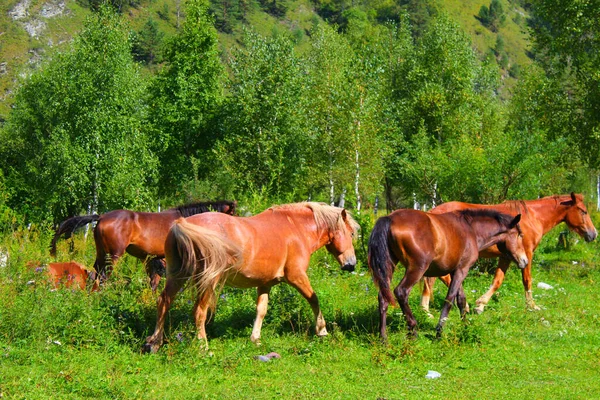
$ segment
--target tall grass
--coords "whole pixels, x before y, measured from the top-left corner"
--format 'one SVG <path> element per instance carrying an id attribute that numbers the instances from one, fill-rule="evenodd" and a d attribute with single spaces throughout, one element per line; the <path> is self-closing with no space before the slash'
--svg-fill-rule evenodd
<path id="1" fill-rule="evenodd" d="M 48 261 L 47 246 L 50 236 L 45 230 L 19 231 L 1 240 L 0 249 L 10 252 L 7 265 L 0 268 L 0 393 L 7 398 L 275 398 L 396 398 L 405 397 L 446 398 L 450 397 L 485 398 L 504 396 L 546 398 L 592 398 L 600 396 L 598 361 L 600 354 L 600 337 L 597 332 L 600 272 L 597 267 L 599 243 L 572 242 L 568 251 L 556 249 L 559 232 L 546 236 L 534 263 L 534 299 L 543 309 L 537 312 L 526 311 L 520 274 L 516 268 L 510 268 L 503 286 L 482 315 L 470 315 L 462 322 L 453 309 L 442 339 L 434 341 L 436 321 L 419 310 L 418 286 L 409 299 L 419 324 L 419 338 L 407 340 L 404 319 L 397 307 L 389 310 L 389 345 L 381 345 L 378 338 L 377 292 L 363 264 L 352 274 L 345 273 L 325 251 L 314 254 L 309 274 L 314 288 L 319 297 L 330 335 L 322 339 L 314 336 L 313 315 L 307 302 L 285 283 L 272 290 L 260 348 L 249 341 L 254 314 L 255 291 L 227 288 L 221 293 L 214 317 L 208 326 L 210 350 L 205 352 L 196 337 L 191 311 L 195 297 L 192 289 L 180 293 L 168 316 L 166 327 L 167 342 L 157 355 L 141 355 L 141 345 L 154 328 L 157 296 L 150 291 L 141 263 L 126 256 L 101 291 L 90 293 L 63 288 L 53 290 L 42 273 L 27 265 L 32 260 Z M 491 284 L 491 275 L 476 269 L 465 280 L 465 290 L 471 304 Z M 93 263 L 94 243 L 76 236 L 74 257 L 89 266 Z M 276 350 L 283 358 L 265 363 L 255 360 L 253 356 Z M 437 284 L 433 306 L 434 313 L 441 308 L 446 288 Z M 67 242 L 62 242 L 58 252 L 62 260 L 70 259 Z M 429 369 L 442 373 L 441 379 L 424 379 Z M 541 280 L 555 287 L 546 291 L 535 287 Z M 396 284 L 403 273 L 396 271 Z"/>

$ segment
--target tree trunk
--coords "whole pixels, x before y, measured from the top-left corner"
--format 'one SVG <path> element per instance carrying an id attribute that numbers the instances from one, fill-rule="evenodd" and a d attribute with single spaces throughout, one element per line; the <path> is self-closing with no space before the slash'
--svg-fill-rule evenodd
<path id="1" fill-rule="evenodd" d="M 330 152 L 330 158 L 329 175 L 330 195 L 330 205 L 334 207 L 335 201 L 335 196 L 333 174 L 333 158 Z"/>
<path id="2" fill-rule="evenodd" d="M 416 198 L 416 193 L 413 192 L 413 208 L 416 210 L 420 210 L 421 207 L 419 203 Z"/>
<path id="3" fill-rule="evenodd" d="M 359 190 L 360 166 L 359 168 L 359 152 L 357 148 L 355 151 L 355 165 L 356 169 L 355 176 L 355 185 L 354 185 L 356 200 L 356 210 L 359 211 L 361 210 L 361 198 Z"/>
<path id="4" fill-rule="evenodd" d="M 343 208 L 345 207 L 345 195 L 348 189 L 344 188 L 340 196 L 340 200 L 338 206 L 338 207 Z"/>
<path id="5" fill-rule="evenodd" d="M 600 211 L 600 174 L 598 174 L 597 179 L 597 210 Z"/>
<path id="6" fill-rule="evenodd" d="M 379 201 L 379 197 L 380 196 L 376 195 L 374 206 L 374 215 L 377 216 L 378 210 Z"/>

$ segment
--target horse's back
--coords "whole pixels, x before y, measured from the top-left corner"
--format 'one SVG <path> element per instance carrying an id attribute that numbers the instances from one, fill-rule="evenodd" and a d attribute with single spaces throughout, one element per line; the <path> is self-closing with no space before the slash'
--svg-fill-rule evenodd
<path id="1" fill-rule="evenodd" d="M 437 206 L 429 211 L 430 214 L 440 214 L 468 209 L 484 208 L 488 206 L 485 205 L 461 202 L 457 201 L 451 201 L 449 202 L 443 203 Z"/>

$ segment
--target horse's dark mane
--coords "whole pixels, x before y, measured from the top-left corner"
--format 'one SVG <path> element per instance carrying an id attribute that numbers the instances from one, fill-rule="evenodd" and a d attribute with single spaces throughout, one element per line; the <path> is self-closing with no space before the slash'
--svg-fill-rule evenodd
<path id="1" fill-rule="evenodd" d="M 230 211 L 227 212 L 234 215 L 235 213 L 237 202 L 233 201 L 223 200 L 218 201 L 198 202 L 177 206 L 169 210 L 175 210 L 179 212 L 182 217 L 188 217 L 197 214 L 213 211 L 222 212 L 228 207 Z"/>
<path id="2" fill-rule="evenodd" d="M 510 215 L 499 212 L 495 210 L 489 209 L 467 209 L 459 211 L 459 212 L 468 223 L 472 222 L 473 218 L 487 217 L 495 219 L 498 223 L 504 226 L 508 226 L 512 222 L 514 218 Z"/>

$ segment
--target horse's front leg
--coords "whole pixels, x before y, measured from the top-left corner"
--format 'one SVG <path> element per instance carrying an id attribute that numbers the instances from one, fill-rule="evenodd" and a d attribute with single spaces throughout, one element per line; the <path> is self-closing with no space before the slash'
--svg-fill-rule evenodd
<path id="1" fill-rule="evenodd" d="M 250 338 L 253 343 L 260 345 L 260 340 L 262 324 L 267 311 L 268 305 L 268 300 L 271 287 L 259 286 L 257 289 L 257 303 L 256 307 L 257 311 L 256 318 L 254 322 L 252 333 Z"/>
<path id="2" fill-rule="evenodd" d="M 326 324 L 322 314 L 317 296 L 312 288 L 308 277 L 304 271 L 303 271 L 290 274 L 286 277 L 289 284 L 296 288 L 309 303 L 313 311 L 315 317 L 316 333 L 317 336 L 326 336 L 328 333 L 326 329 Z"/>
<path id="3" fill-rule="evenodd" d="M 498 266 L 496 270 L 492 284 L 486 293 L 481 296 L 476 302 L 475 312 L 480 315 L 484 310 L 489 301 L 494 294 L 499 288 L 502 284 L 505 277 L 505 274 L 510 265 L 510 261 L 503 257 L 499 258 Z"/>
<path id="4" fill-rule="evenodd" d="M 527 266 L 522 271 L 522 280 L 525 291 L 526 305 L 529 310 L 540 310 L 540 307 L 536 305 L 532 295 L 532 278 L 531 273 L 533 254 L 527 254 L 528 260 L 529 260 Z"/>
<path id="5" fill-rule="evenodd" d="M 142 348 L 142 352 L 147 352 L 156 353 L 162 344 L 164 335 L 164 324 L 167 312 L 180 289 L 183 287 L 187 279 L 176 278 L 168 277 L 165 288 L 157 300 L 157 320 L 154 333 L 146 339 L 146 342 Z"/>
<path id="6" fill-rule="evenodd" d="M 427 270 L 428 264 L 422 265 L 409 265 L 406 269 L 406 273 L 398 286 L 394 289 L 394 293 L 405 317 L 410 337 L 411 336 L 416 336 L 416 329 L 417 323 L 411 310 L 408 303 L 408 298 L 412 288 L 423 276 L 423 272 Z"/>
<path id="7" fill-rule="evenodd" d="M 462 287 L 462 283 L 468 272 L 469 268 L 462 267 L 456 270 L 453 274 L 452 278 L 442 311 L 441 312 L 439 321 L 436 327 L 437 337 L 441 337 L 442 331 L 453 303 L 456 298 L 460 294 L 458 301 L 459 308 L 461 312 L 461 317 L 464 313 L 466 301 Z"/>

